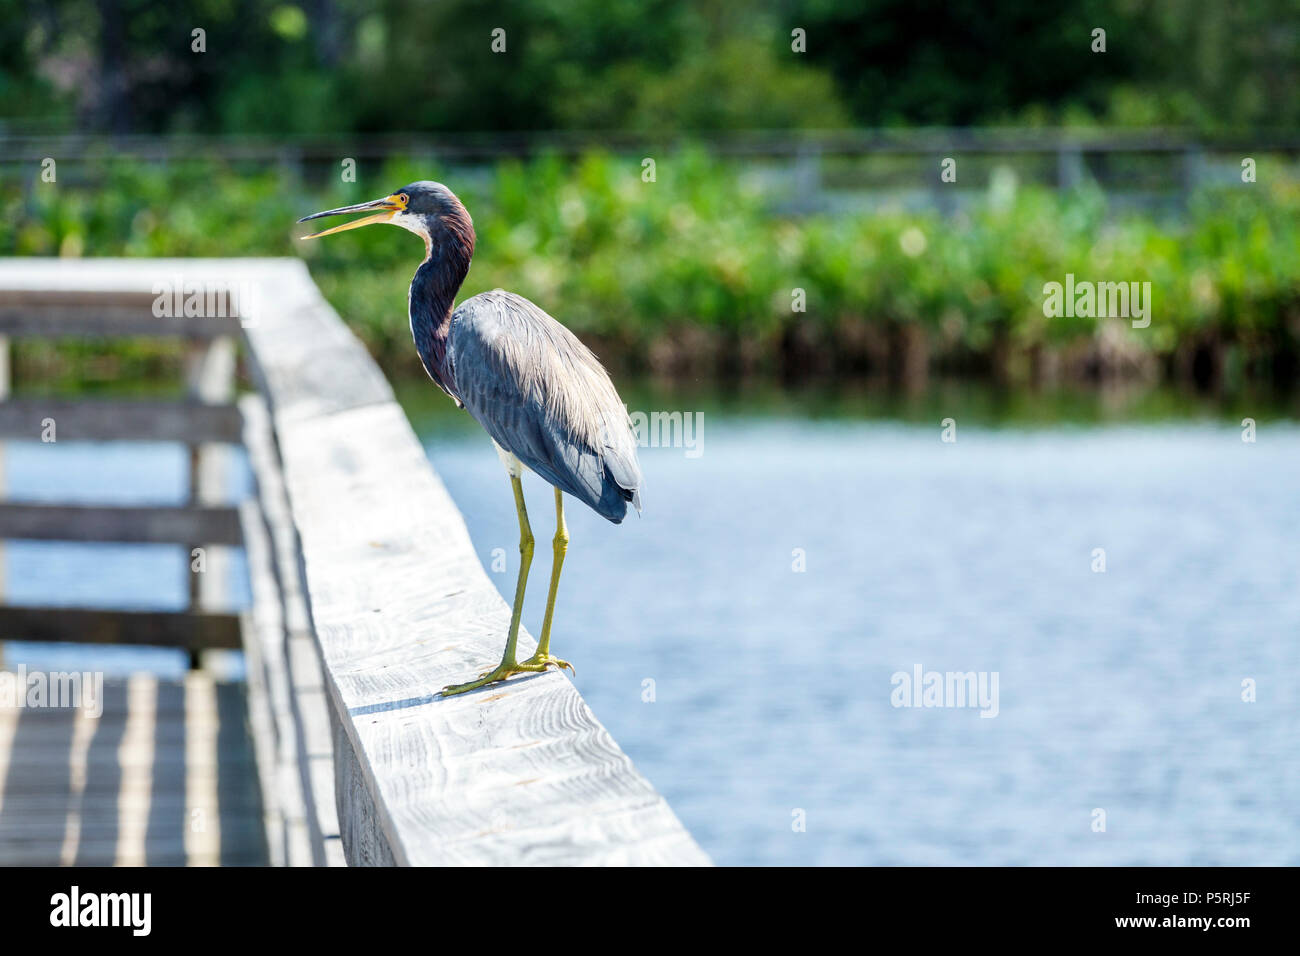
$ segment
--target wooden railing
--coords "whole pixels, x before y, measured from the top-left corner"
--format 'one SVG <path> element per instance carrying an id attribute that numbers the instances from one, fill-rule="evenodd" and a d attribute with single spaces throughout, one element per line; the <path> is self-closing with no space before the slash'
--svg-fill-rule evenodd
<path id="1" fill-rule="evenodd" d="M 185 340 L 189 357 L 185 401 L 94 401 L 52 398 L 0 400 L 0 440 L 78 441 L 91 440 L 184 442 L 190 451 L 189 503 L 171 507 L 78 506 L 0 501 L 0 539 L 12 539 L 185 544 L 204 573 L 191 574 L 189 609 L 177 612 L 0 606 L 0 635 L 21 633 L 26 639 L 91 643 L 138 643 L 185 648 L 196 668 L 202 651 L 213 648 L 232 649 L 240 647 L 239 617 L 229 611 L 227 547 L 241 545 L 239 513 L 223 502 L 227 460 L 224 446 L 240 440 L 240 416 L 232 403 L 234 341 L 240 330 L 238 318 L 182 318 L 164 323 L 151 313 L 155 297 L 146 290 L 124 289 L 100 293 L 67 286 L 41 287 L 24 275 L 29 267 L 23 260 L 8 260 L 0 273 L 0 363 L 7 371 L 9 342 L 24 339 L 110 338 L 131 336 L 176 337 Z M 0 387 L 0 399 L 8 395 L 8 382 Z"/>
<path id="2" fill-rule="evenodd" d="M 0 334 L 32 327 L 34 306 L 64 309 L 78 295 L 90 308 L 76 310 L 80 327 L 203 329 L 200 340 L 228 335 L 232 319 L 160 319 L 142 308 L 171 283 L 240 290 L 239 323 L 257 393 L 238 402 L 243 441 L 259 491 L 239 508 L 239 537 L 247 551 L 253 606 L 240 623 L 248 660 L 250 713 L 274 862 L 376 864 L 697 864 L 709 862 L 666 804 L 632 765 L 565 677 L 552 672 L 508 683 L 490 692 L 443 699 L 436 691 L 497 658 L 510 613 L 480 564 L 456 507 L 434 473 L 381 372 L 322 297 L 298 260 L 11 260 L 0 262 Z M 140 519 L 162 524 L 169 537 L 228 544 L 233 525 L 194 506 Z M 161 409 L 154 434 L 214 439 L 231 434 L 231 411 Z M 133 416 L 150 421 L 142 406 L 118 418 L 103 409 L 75 411 L 83 435 L 110 418 L 118 435 Z M 0 510 L 0 537 L 47 519 Z M 106 521 L 114 535 L 139 533 L 127 514 Z M 33 408 L 0 411 L 0 421 L 29 422 Z M 0 633 L 40 631 L 29 617 Z"/>

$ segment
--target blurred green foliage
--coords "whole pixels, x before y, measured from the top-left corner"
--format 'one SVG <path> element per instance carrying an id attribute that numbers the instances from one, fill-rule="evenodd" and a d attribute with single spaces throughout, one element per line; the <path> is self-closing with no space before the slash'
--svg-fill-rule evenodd
<path id="1" fill-rule="evenodd" d="M 996 174 L 983 202 L 953 217 L 887 208 L 868 215 L 778 216 L 736 167 L 692 149 L 660 159 L 656 183 L 643 183 L 637 161 L 594 152 L 574 162 L 554 157 L 499 164 L 485 177 L 445 178 L 471 209 L 479 245 L 462 297 L 499 286 L 524 294 L 599 346 L 603 357 L 636 365 L 663 355 L 782 368 L 796 344 L 850 362 L 857 350 L 871 362 L 871 338 L 912 329 L 940 362 L 986 364 L 1045 349 L 1094 348 L 1103 335 L 1132 353 L 1169 357 L 1197 341 L 1235 343 L 1264 358 L 1296 354 L 1300 327 L 1300 185 L 1263 163 L 1258 182 L 1197 192 L 1179 223 L 1111 210 L 1103 194 L 1086 186 L 1069 194 L 1016 185 L 1009 171 Z M 251 170 L 208 162 L 149 166 L 105 159 L 95 185 L 0 185 L 0 255 L 167 256 L 302 255 L 331 302 L 389 366 L 415 367 L 406 316 L 406 289 L 423 250 L 418 239 L 396 228 L 372 228 L 308 243 L 294 220 L 309 212 L 375 197 L 431 173 L 428 168 L 397 160 L 369 182 L 310 192 L 285 171 Z M 1151 328 L 1136 331 L 1123 322 L 1044 317 L 1043 286 L 1071 274 L 1088 281 L 1151 281 L 1154 298 Z M 792 310 L 792 291 L 806 290 L 806 313 Z"/>
<path id="2" fill-rule="evenodd" d="M 1194 126 L 1205 130 L 1300 127 L 1300 11 L 1295 0 L 1203 4 L 1195 0 L 999 0 L 786 0 L 752 3 L 735 0 L 519 0 L 491 4 L 475 0 L 200 0 L 174 5 L 147 0 L 0 0 L 0 130 L 240 133 L 319 133 L 554 129 L 663 131 L 911 124 L 1036 123 Z M 1093 52 L 1092 30 L 1106 30 L 1106 52 Z M 805 31 L 806 53 L 791 49 L 795 29 Z M 194 52 L 192 30 L 205 30 L 205 52 Z M 492 51 L 492 33 L 505 30 L 505 52 Z"/>

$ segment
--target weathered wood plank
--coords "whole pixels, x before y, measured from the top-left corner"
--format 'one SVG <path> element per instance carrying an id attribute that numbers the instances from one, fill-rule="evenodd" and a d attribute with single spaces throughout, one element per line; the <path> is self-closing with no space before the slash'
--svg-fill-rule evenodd
<path id="1" fill-rule="evenodd" d="M 269 812 L 268 833 L 279 865 L 343 865 L 332 775 L 333 760 L 328 711 L 316 642 L 307 632 L 288 633 L 290 619 L 304 629 L 299 561 L 268 413 L 259 396 L 245 396 L 240 402 L 246 422 L 245 445 L 258 488 L 258 508 L 246 503 L 242 510 L 254 611 L 244 630 L 252 706 L 256 700 L 270 745 L 258 757 Z"/>
<path id="2" fill-rule="evenodd" d="M 250 347 L 250 372 L 278 424 L 371 404 L 393 401 L 392 388 L 351 331 L 340 321 L 320 295 L 301 263 L 295 263 L 259 301 L 268 311 L 244 331 Z"/>
<path id="3" fill-rule="evenodd" d="M 210 649 L 237 649 L 241 647 L 238 615 L 217 612 L 196 612 L 129 611 L 5 605 L 0 607 L 0 639 L 11 640 L 107 644 L 147 645 L 195 650 Z"/>
<path id="4" fill-rule="evenodd" d="M 47 259 L 9 259 L 0 264 L 0 309 L 19 310 L 44 308 L 82 310 L 116 309 L 151 314 L 156 295 L 140 281 L 120 283 L 101 282 L 80 270 L 70 270 L 65 263 Z M 107 279 L 107 274 L 92 264 L 88 270 Z M 162 270 L 150 270 L 157 275 Z"/>
<path id="5" fill-rule="evenodd" d="M 244 650 L 250 726 L 264 813 L 263 823 L 266 833 L 270 866 L 285 866 L 288 858 L 285 845 L 285 832 L 276 777 L 278 744 L 274 715 L 271 709 L 262 645 L 268 639 L 260 633 L 264 628 L 276 628 L 275 621 L 267 620 L 268 612 L 260 608 L 259 586 L 251 581 L 253 596 L 253 608 L 241 615 L 241 633 Z M 246 550 L 250 557 L 250 579 L 255 579 L 259 573 L 252 556 L 259 546 L 251 528 L 245 527 Z M 255 503 L 248 502 L 245 509 L 252 512 L 251 520 L 261 520 Z"/>
<path id="6" fill-rule="evenodd" d="M 325 862 L 322 836 L 308 824 L 315 817 L 312 791 L 304 789 L 298 728 L 289 673 L 285 663 L 285 634 L 269 539 L 258 510 L 246 506 L 245 515 L 247 549 L 254 605 L 253 613 L 245 618 L 244 639 L 249 688 L 250 714 L 256 725 L 257 760 L 267 815 L 267 830 L 273 865 L 317 865 Z"/>
<path id="7" fill-rule="evenodd" d="M 31 503 L 0 503 L 0 539 L 54 540 L 96 542 L 188 544 L 195 541 L 234 545 L 240 544 L 242 539 L 237 509 L 223 506 L 135 507 L 54 505 Z"/>
<path id="8" fill-rule="evenodd" d="M 84 260 L 73 266 L 55 259 L 7 260 L 0 268 L 0 332 L 17 337 L 82 337 L 151 336 L 203 339 L 239 335 L 241 318 L 237 295 L 238 283 L 205 270 L 190 271 L 181 260 L 136 260 L 124 275 L 115 275 L 102 264 L 113 260 Z M 211 287 L 215 294 L 203 305 L 211 314 L 187 315 L 176 309 L 178 288 L 182 306 L 187 285 L 193 288 Z"/>
<path id="9" fill-rule="evenodd" d="M 147 311 L 140 311 L 132 307 L 111 306 L 87 307 L 34 305 L 30 306 L 0 306 L 0 333 L 15 338 L 77 338 L 158 337 L 197 339 L 210 339 L 239 334 L 240 319 L 225 317 L 160 318 Z"/>
<path id="10" fill-rule="evenodd" d="M 11 383 L 10 346 L 8 337 L 0 335 L 0 408 L 3 408 L 10 398 Z M 0 540 L 0 604 L 4 599 L 6 590 L 7 562 L 3 540 Z M 7 497 L 6 480 L 6 451 L 4 443 L 0 441 L 0 501 Z M 0 669 L 4 664 L 4 644 L 0 640 Z"/>
<path id="11" fill-rule="evenodd" d="M 260 800 L 254 790 L 229 779 L 250 773 L 247 742 L 222 726 L 241 705 L 239 686 L 214 682 L 209 674 L 191 673 L 181 682 L 161 681 L 149 675 L 104 681 L 103 714 L 94 720 L 72 710 L 0 708 L 0 865 L 258 865 L 266 862 Z"/>
<path id="12" fill-rule="evenodd" d="M 276 260 L 196 259 L 126 259 L 104 258 L 67 259 L 36 257 L 0 259 L 0 313 L 18 315 L 45 309 L 51 316 L 66 313 L 71 318 L 99 311 L 124 318 L 133 317 L 170 327 L 196 326 L 185 335 L 238 334 L 238 325 L 248 318 L 247 300 L 252 298 L 251 285 L 272 274 Z M 191 306 L 199 300 L 203 315 L 184 315 L 186 302 Z M 196 290 L 204 293 L 201 300 L 189 299 Z M 215 327 L 211 332 L 203 330 L 205 323 Z"/>
<path id="13" fill-rule="evenodd" d="M 58 441 L 182 441 L 237 443 L 241 439 L 242 418 L 236 405 L 187 401 L 123 400 L 77 400 L 40 398 L 0 401 L 0 438 L 40 440 L 48 418 L 55 422 Z"/>
<path id="14" fill-rule="evenodd" d="M 225 403 L 233 400 L 236 353 L 235 340 L 231 337 L 223 337 L 192 346 L 186 373 L 187 395 L 196 402 Z M 202 565 L 190 564 L 190 605 L 192 609 L 214 609 L 229 605 L 231 562 L 229 548 L 218 541 L 196 537 L 189 540 L 187 549 L 191 556 L 202 554 Z M 221 506 L 228 498 L 227 487 L 231 453 L 225 445 L 195 441 L 189 443 L 190 505 L 204 507 Z M 191 669 L 198 669 L 203 664 L 200 655 L 191 656 Z"/>

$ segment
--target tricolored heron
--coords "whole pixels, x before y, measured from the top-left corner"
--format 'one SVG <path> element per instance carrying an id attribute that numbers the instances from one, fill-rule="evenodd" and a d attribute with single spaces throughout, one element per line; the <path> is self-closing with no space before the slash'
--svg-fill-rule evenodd
<path id="1" fill-rule="evenodd" d="M 560 572 L 569 541 L 563 510 L 565 491 L 616 524 L 623 520 L 629 501 L 640 511 L 641 475 L 630 418 L 609 377 L 595 355 L 567 329 L 528 299 L 499 289 L 474 296 L 453 309 L 454 298 L 468 273 L 476 239 L 470 215 L 457 197 L 441 183 L 420 180 L 382 199 L 307 215 L 300 222 L 341 214 L 367 212 L 372 214 L 303 238 L 315 238 L 376 223 L 391 223 L 423 237 L 427 253 L 409 288 L 409 318 L 416 349 L 430 378 L 489 432 L 511 481 L 520 530 L 520 562 L 507 641 L 501 663 L 475 680 L 443 688 L 443 696 L 462 693 L 518 674 L 572 666 L 550 654 L 551 628 Z M 526 583 L 534 548 L 520 479 L 525 465 L 554 486 L 557 524 L 549 591 L 536 654 L 524 661 L 516 661 L 516 647 Z"/>

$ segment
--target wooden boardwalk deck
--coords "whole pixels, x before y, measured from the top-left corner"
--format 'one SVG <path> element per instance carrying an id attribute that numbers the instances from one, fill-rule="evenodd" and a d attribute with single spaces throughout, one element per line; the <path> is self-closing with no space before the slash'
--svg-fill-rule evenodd
<path id="1" fill-rule="evenodd" d="M 266 830 L 251 746 L 245 726 L 246 699 L 241 685 L 217 682 L 205 671 L 194 671 L 178 682 L 142 675 L 103 682 L 103 714 L 95 719 L 76 709 L 0 707 L 0 865 L 264 865 L 267 861 Z"/>

